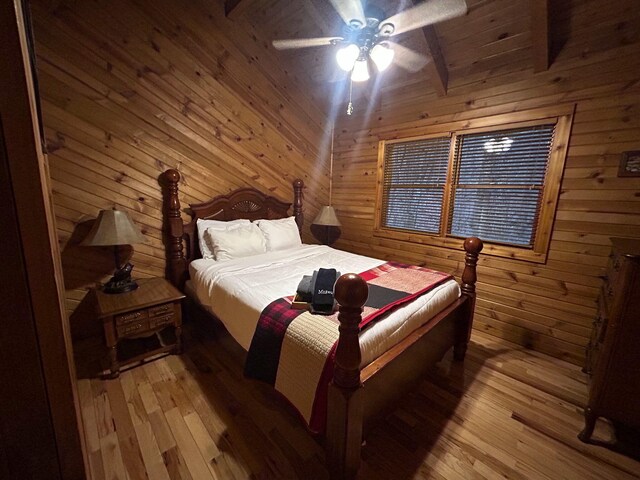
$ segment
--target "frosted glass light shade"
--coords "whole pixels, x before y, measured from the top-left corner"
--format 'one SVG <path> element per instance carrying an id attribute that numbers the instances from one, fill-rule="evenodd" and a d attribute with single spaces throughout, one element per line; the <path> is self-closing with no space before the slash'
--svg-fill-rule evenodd
<path id="1" fill-rule="evenodd" d="M 337 217 L 335 210 L 332 206 L 323 206 L 318 214 L 312 223 L 315 225 L 332 226 L 341 226 L 341 224 Z"/>
<path id="2" fill-rule="evenodd" d="M 376 45 L 375 45 L 371 51 L 370 56 L 376 65 L 379 71 L 381 72 L 387 69 L 390 65 L 394 57 L 394 50 L 387 45 L 381 43 Z"/>
<path id="3" fill-rule="evenodd" d="M 89 233 L 80 245 L 91 246 L 102 246 L 127 245 L 145 242 L 145 238 L 136 225 L 135 225 L 126 211 L 116 210 L 101 210 Z"/>
<path id="4" fill-rule="evenodd" d="M 359 60 L 355 62 L 351 76 L 352 81 L 357 82 L 367 81 L 370 78 L 368 70 L 367 62 L 366 58 L 362 60 Z"/>
<path id="5" fill-rule="evenodd" d="M 354 44 L 350 44 L 340 49 L 336 52 L 336 60 L 340 68 L 345 71 L 350 71 L 354 68 L 354 63 L 357 59 L 359 55 L 359 48 Z"/>

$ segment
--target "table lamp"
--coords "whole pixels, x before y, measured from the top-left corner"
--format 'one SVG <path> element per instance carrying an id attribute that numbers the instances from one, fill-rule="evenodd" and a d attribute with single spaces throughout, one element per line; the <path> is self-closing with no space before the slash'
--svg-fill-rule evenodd
<path id="1" fill-rule="evenodd" d="M 86 246 L 113 246 L 115 265 L 116 269 L 113 276 L 104 286 L 103 291 L 110 294 L 115 294 L 127 292 L 137 289 L 138 285 L 131 277 L 133 265 L 129 263 L 120 266 L 118 246 L 146 242 L 144 237 L 127 212 L 113 209 L 114 210 L 101 210 L 89 233 L 80 244 Z"/>
<path id="2" fill-rule="evenodd" d="M 335 210 L 331 205 L 332 193 L 333 159 L 334 137 L 334 130 L 332 124 L 331 132 L 329 184 L 329 200 L 328 205 L 323 206 L 311 224 L 310 229 L 315 238 L 322 243 L 326 245 L 331 245 L 338 239 L 341 233 L 340 228 L 341 224 L 337 217 Z"/>
<path id="3" fill-rule="evenodd" d="M 335 210 L 330 204 L 322 207 L 319 213 L 313 221 L 310 228 L 312 233 L 317 240 L 326 245 L 331 245 L 338 239 L 341 233 L 340 228 L 341 224 L 337 217 Z"/>

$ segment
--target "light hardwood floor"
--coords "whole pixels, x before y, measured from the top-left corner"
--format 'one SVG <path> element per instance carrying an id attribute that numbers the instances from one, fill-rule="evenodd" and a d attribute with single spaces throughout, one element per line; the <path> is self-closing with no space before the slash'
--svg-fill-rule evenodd
<path id="1" fill-rule="evenodd" d="M 640 478 L 640 463 L 603 447 L 583 444 L 575 437 L 582 427 L 582 409 L 586 396 L 586 379 L 578 367 L 475 332 L 463 367 L 450 361 L 449 354 L 431 373 L 400 407 L 369 433 L 363 453 L 362 479 L 469 479 L 473 478 L 550 479 L 621 479 Z M 80 379 L 79 387 L 93 479 L 186 479 L 303 478 L 308 480 L 327 478 L 322 449 L 270 391 L 261 384 L 242 378 L 242 350 L 223 333 L 201 340 L 189 339 L 185 355 L 164 357 L 123 372 L 118 380 Z M 604 422 L 599 425 L 595 435 L 606 440 L 612 433 Z M 98 352 L 94 345 L 83 345 L 78 351 Z"/>

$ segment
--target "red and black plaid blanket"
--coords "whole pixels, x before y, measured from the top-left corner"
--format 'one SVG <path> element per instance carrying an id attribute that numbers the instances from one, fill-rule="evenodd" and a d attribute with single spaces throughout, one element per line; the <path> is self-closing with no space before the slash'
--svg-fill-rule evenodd
<path id="1" fill-rule="evenodd" d="M 289 400 L 305 420 L 312 431 L 323 432 L 326 424 L 326 407 L 328 387 L 333 375 L 335 349 L 339 335 L 337 313 L 329 316 L 314 315 L 307 311 L 291 308 L 292 296 L 275 300 L 263 310 L 251 343 L 245 366 L 245 373 L 247 377 L 264 381 L 272 385 Z M 383 318 L 383 314 L 411 301 L 450 279 L 451 275 L 421 267 L 389 262 L 360 274 L 369 286 L 369 296 L 364 306 L 360 326 L 361 332 Z"/>

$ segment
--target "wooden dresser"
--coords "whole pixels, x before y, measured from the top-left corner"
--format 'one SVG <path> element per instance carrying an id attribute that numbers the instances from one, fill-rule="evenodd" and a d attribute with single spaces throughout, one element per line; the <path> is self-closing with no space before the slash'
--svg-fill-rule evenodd
<path id="1" fill-rule="evenodd" d="M 598 314 L 594 323 L 592 335 L 587 350 L 586 372 L 590 375 L 588 406 L 585 410 L 585 427 L 578 437 L 583 441 L 588 442 L 592 435 L 596 419 L 601 416 L 629 426 L 640 427 L 640 241 L 636 240 L 612 238 L 613 247 L 608 266 L 606 278 L 598 300 Z"/>

